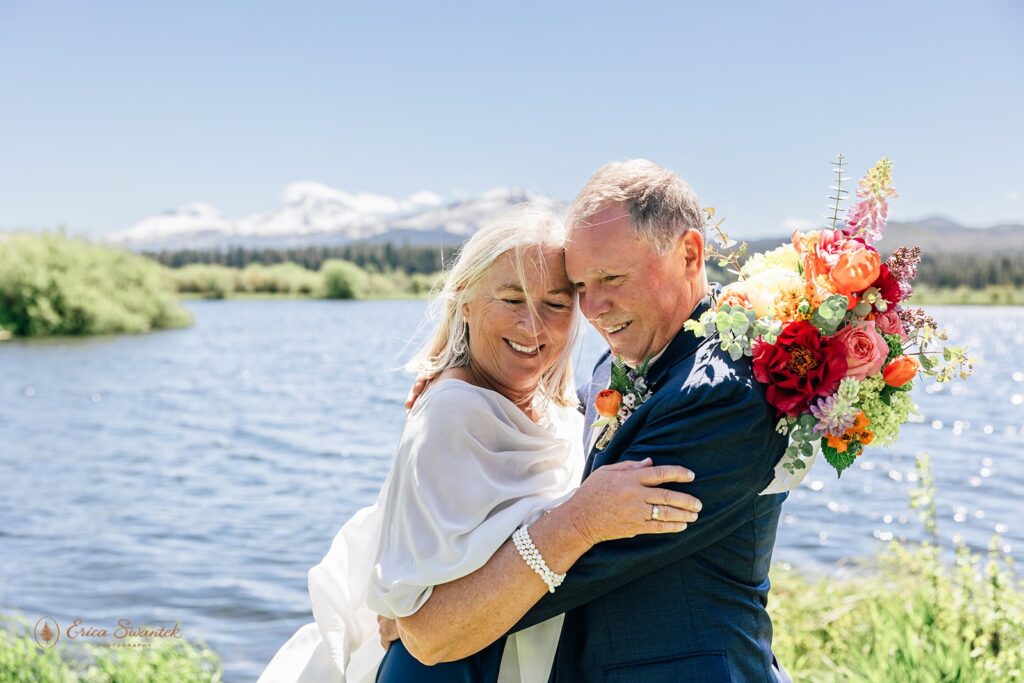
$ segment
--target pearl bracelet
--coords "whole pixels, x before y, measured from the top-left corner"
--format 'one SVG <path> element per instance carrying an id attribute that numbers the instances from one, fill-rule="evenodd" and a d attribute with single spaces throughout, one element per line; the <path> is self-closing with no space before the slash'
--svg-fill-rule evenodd
<path id="1" fill-rule="evenodd" d="M 516 530 L 512 535 L 512 539 L 519 553 L 524 560 L 542 579 L 548 587 L 550 593 L 554 593 L 556 588 L 561 585 L 565 578 L 566 574 L 557 574 L 548 567 L 541 554 L 534 544 L 528 532 L 528 526 L 524 525 Z"/>

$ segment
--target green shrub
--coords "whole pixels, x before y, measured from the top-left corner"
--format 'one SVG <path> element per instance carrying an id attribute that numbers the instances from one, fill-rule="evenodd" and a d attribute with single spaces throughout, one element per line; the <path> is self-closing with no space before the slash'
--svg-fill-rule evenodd
<path id="1" fill-rule="evenodd" d="M 182 268 L 169 271 L 179 293 L 197 294 L 210 299 L 223 299 L 234 293 L 238 287 L 238 271 L 225 266 L 201 264 L 191 264 Z"/>
<path id="2" fill-rule="evenodd" d="M 75 335 L 149 331 L 155 329 L 178 327 L 190 324 L 190 316 L 180 307 L 165 269 L 155 262 L 125 250 L 106 247 L 54 234 L 35 235 L 11 234 L 0 236 L 0 327 L 16 336 Z"/>
<path id="3" fill-rule="evenodd" d="M 331 259 L 324 262 L 319 271 L 323 277 L 324 293 L 326 298 L 333 299 L 356 299 L 364 296 L 369 284 L 369 275 L 353 263 L 336 259 Z"/>
<path id="4" fill-rule="evenodd" d="M 318 295 L 322 289 L 322 279 L 317 273 L 306 269 L 295 263 L 288 262 L 267 266 L 260 264 L 250 264 L 240 271 L 240 291 L 251 293 L 286 294 L 309 296 Z"/>

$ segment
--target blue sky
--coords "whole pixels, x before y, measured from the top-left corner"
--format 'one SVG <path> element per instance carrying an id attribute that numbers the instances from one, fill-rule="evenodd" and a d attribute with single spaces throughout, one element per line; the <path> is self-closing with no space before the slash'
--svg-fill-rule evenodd
<path id="1" fill-rule="evenodd" d="M 784 232 L 788 220 L 813 220 L 824 213 L 831 158 L 841 150 L 851 161 L 855 178 L 884 153 L 894 160 L 898 199 L 890 217 L 904 219 L 939 213 L 973 226 L 1024 220 L 1024 6 L 1011 0 L 964 2 L 534 2 L 502 3 L 408 2 L 62 2 L 0 0 L 0 228 L 54 229 L 97 236 L 127 227 L 147 215 L 194 201 L 210 202 L 229 218 L 272 209 L 291 180 L 315 180 L 346 190 L 402 195 L 425 189 L 447 196 L 475 193 L 499 185 L 527 186 L 569 200 L 596 167 L 608 160 L 644 156 L 677 170 L 741 237 Z"/>

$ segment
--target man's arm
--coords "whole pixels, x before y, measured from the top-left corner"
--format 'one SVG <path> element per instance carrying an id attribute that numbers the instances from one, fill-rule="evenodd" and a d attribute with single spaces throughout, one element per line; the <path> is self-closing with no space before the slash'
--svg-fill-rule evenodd
<path id="1" fill-rule="evenodd" d="M 774 430 L 774 414 L 764 401 L 758 388 L 737 382 L 713 388 L 697 388 L 708 393 L 706 399 L 678 403 L 658 415 L 652 415 L 641 434 L 620 456 L 620 461 L 651 457 L 656 464 L 685 466 L 696 473 L 695 482 L 685 485 L 685 490 L 703 502 L 700 519 L 681 534 L 630 538 L 602 543 L 591 549 L 574 564 L 561 587 L 554 594 L 545 594 L 511 630 L 517 631 L 578 607 L 684 557 L 694 554 L 727 536 L 748 519 L 750 504 L 768 482 L 784 445 L 784 437 Z"/>
<path id="2" fill-rule="evenodd" d="M 692 473 L 680 467 L 651 467 L 649 461 L 626 461 L 598 469 L 569 499 L 528 527 L 530 535 L 552 572 L 563 573 L 588 549 L 603 539 L 629 537 L 639 534 L 678 533 L 696 518 L 699 502 L 690 495 L 662 487 L 672 482 L 692 482 Z M 506 541 L 479 569 L 458 579 L 433 587 L 428 599 L 416 612 L 396 619 L 399 636 L 410 653 L 425 664 L 457 660 L 479 651 L 499 638 L 547 591 L 547 585 L 523 559 L 511 541 Z M 648 517 L 652 503 L 661 506 L 662 514 L 656 522 Z"/>

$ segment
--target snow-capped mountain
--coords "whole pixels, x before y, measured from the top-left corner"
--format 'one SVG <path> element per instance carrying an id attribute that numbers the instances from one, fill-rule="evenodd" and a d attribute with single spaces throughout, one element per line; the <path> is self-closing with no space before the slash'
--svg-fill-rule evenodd
<path id="1" fill-rule="evenodd" d="M 365 240 L 419 243 L 460 242 L 477 230 L 482 224 L 513 206 L 528 201 L 545 201 L 540 197 L 524 189 L 496 188 L 467 199 L 446 202 L 434 193 L 421 191 L 402 199 L 368 193 L 348 193 L 320 183 L 304 181 L 290 184 L 284 189 L 282 205 L 275 209 L 234 220 L 225 218 L 210 204 L 195 203 L 142 220 L 128 229 L 109 236 L 110 241 L 138 250 L 183 249 L 214 249 L 236 246 L 279 248 L 312 245 L 334 245 Z"/>

